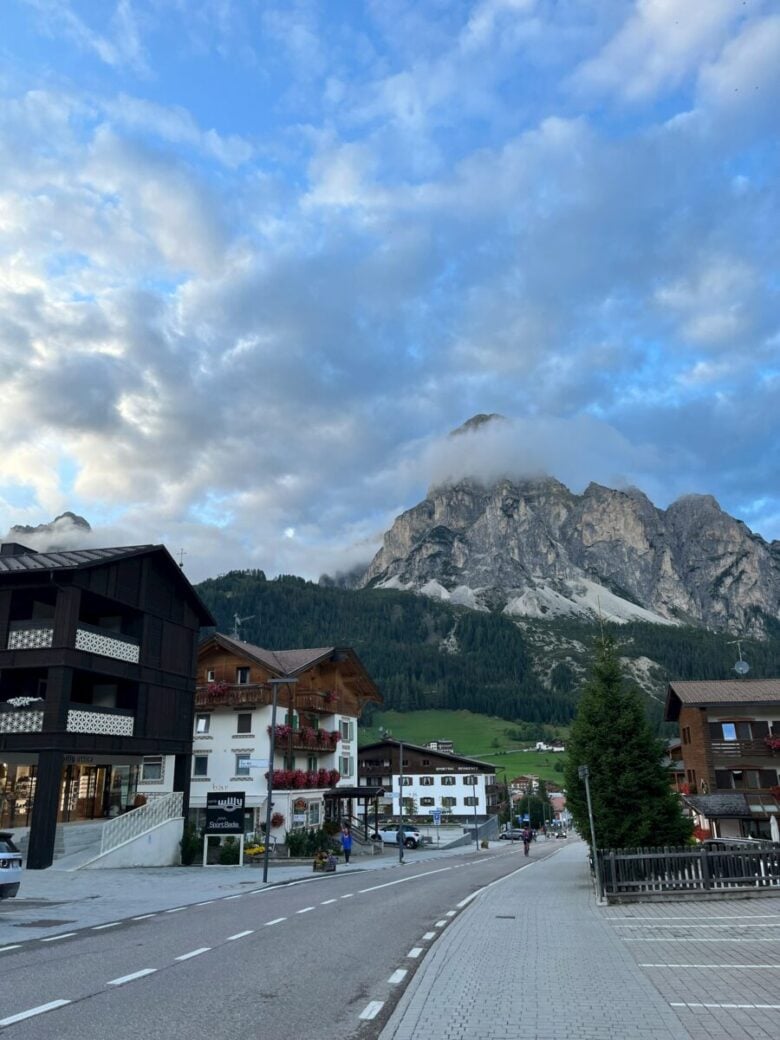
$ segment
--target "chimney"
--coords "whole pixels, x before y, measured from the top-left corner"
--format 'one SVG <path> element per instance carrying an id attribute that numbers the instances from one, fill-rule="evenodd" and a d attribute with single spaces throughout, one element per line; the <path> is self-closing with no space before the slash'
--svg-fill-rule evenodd
<path id="1" fill-rule="evenodd" d="M 18 543 L 14 542 L 0 544 L 0 556 L 14 556 L 35 554 L 36 551 Z"/>

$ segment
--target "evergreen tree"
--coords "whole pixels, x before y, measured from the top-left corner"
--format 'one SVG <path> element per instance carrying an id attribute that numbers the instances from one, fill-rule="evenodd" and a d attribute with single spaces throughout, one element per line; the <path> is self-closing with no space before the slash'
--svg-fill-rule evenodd
<path id="1" fill-rule="evenodd" d="M 615 644 L 611 637 L 603 635 L 597 639 L 590 676 L 584 688 L 567 746 L 568 760 L 566 771 L 567 806 L 581 835 L 590 834 L 584 782 L 578 776 L 578 766 L 588 764 L 590 772 L 590 785 L 597 845 L 601 848 L 619 848 L 683 844 L 691 835 L 690 821 L 683 817 L 677 795 L 671 790 L 666 772 L 661 763 L 663 745 L 654 738 L 637 691 L 624 683 Z"/>

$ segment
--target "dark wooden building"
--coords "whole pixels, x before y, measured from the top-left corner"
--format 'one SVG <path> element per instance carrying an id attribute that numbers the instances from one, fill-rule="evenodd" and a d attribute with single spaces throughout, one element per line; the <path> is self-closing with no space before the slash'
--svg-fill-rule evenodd
<path id="1" fill-rule="evenodd" d="M 167 550 L 159 545 L 39 553 L 13 542 L 0 546 L 0 826 L 30 825 L 27 867 L 37 869 L 51 866 L 57 822 L 116 815 L 133 806 L 141 757 L 175 755 L 174 789 L 188 793 L 193 722 L 197 649 L 200 629 L 215 621 Z"/>

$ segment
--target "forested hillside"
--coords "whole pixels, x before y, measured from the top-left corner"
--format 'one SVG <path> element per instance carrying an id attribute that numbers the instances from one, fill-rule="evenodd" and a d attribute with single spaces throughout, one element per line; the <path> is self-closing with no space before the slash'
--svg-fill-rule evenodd
<path id="1" fill-rule="evenodd" d="M 570 619 L 517 623 L 501 615 L 472 611 L 411 593 L 388 590 L 352 590 L 322 586 L 289 575 L 268 581 L 262 571 L 240 571 L 203 582 L 197 589 L 217 617 L 221 631 L 232 632 L 235 614 L 249 619 L 240 626 L 241 639 L 272 649 L 341 644 L 353 645 L 384 695 L 385 707 L 403 711 L 462 708 L 515 721 L 565 725 L 572 717 L 594 633 L 594 625 Z M 616 637 L 621 655 L 644 666 L 635 672 L 645 691 L 656 696 L 649 704 L 654 721 L 660 722 L 660 697 L 669 678 L 725 678 L 731 676 L 737 650 L 724 634 L 700 629 L 634 623 L 603 627 Z M 780 637 L 743 645 L 754 677 L 780 675 Z"/>

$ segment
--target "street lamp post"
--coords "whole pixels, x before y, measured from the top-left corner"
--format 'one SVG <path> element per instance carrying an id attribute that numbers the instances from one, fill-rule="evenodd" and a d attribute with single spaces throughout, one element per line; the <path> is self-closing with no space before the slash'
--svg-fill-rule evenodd
<path id="1" fill-rule="evenodd" d="M 399 741 L 399 820 L 398 837 L 399 863 L 404 863 L 404 839 L 405 837 L 403 829 L 403 758 L 404 748 L 403 741 Z"/>
<path id="2" fill-rule="evenodd" d="M 477 819 L 477 789 L 478 777 L 474 774 L 472 777 L 472 793 L 474 816 L 475 851 L 479 853 L 479 841 Z"/>
<path id="3" fill-rule="evenodd" d="M 578 777 L 585 782 L 586 798 L 589 818 L 591 842 L 591 847 L 594 869 L 596 876 L 597 889 L 599 901 L 603 899 L 602 893 L 600 871 L 597 856 L 595 831 L 589 782 L 589 765 L 580 765 L 578 768 Z"/>
<path id="4" fill-rule="evenodd" d="M 267 776 L 267 787 L 264 860 L 263 861 L 263 883 L 267 883 L 269 862 L 273 780 L 275 748 L 275 734 L 278 690 L 279 686 L 292 686 L 298 682 L 298 678 L 287 676 L 268 680 L 268 685 L 272 686 L 272 708 L 269 755 L 269 768 Z"/>

